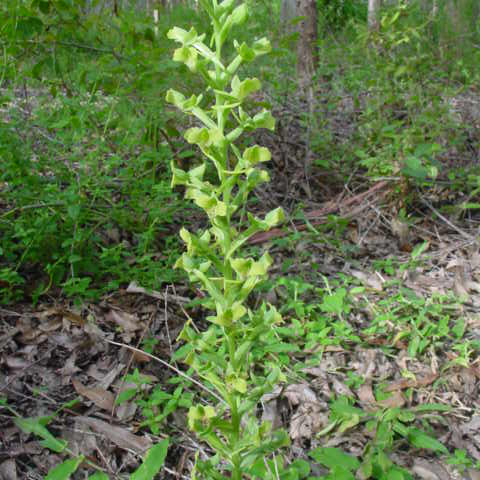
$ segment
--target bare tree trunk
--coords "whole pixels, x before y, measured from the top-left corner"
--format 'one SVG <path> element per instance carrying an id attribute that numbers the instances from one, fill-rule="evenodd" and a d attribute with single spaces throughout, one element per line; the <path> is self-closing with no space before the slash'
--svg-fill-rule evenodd
<path id="1" fill-rule="evenodd" d="M 318 38 L 318 23 L 317 4 L 316 0 L 297 0 L 297 13 L 302 19 L 298 26 L 299 36 L 297 48 L 297 75 L 300 88 L 304 89 L 311 85 L 318 62 L 317 46 Z"/>
<path id="2" fill-rule="evenodd" d="M 282 0 L 280 17 L 281 15 L 281 24 L 283 29 L 287 34 L 292 33 L 293 29 L 292 21 L 297 15 L 297 9 L 296 0 Z"/>
<path id="3" fill-rule="evenodd" d="M 159 16 L 159 12 L 158 8 L 155 8 L 153 11 L 154 27 L 154 31 L 155 37 L 158 37 L 158 26 Z"/>
<path id="4" fill-rule="evenodd" d="M 318 51 L 317 47 L 318 39 L 318 19 L 317 0 L 297 0 L 296 7 L 296 14 L 303 19 L 298 23 L 298 29 L 299 35 L 297 47 L 297 75 L 298 83 L 301 93 L 307 101 L 309 119 L 306 134 L 306 146 L 304 168 L 304 178 L 302 185 L 308 197 L 311 198 L 311 191 L 309 183 L 310 174 L 313 163 L 313 153 L 311 147 L 312 126 L 315 110 L 314 105 L 315 101 L 313 80 L 318 63 Z"/>
<path id="5" fill-rule="evenodd" d="M 368 0 L 368 25 L 369 31 L 379 31 L 379 18 L 380 0 Z"/>

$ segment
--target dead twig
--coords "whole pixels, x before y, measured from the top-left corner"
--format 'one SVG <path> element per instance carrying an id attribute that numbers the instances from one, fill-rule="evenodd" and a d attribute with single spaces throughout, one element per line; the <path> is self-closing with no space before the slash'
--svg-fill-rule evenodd
<path id="1" fill-rule="evenodd" d="M 138 285 L 134 282 L 131 282 L 128 286 L 126 292 L 129 293 L 136 293 L 143 294 L 150 297 L 164 301 L 168 299 L 175 301 L 181 304 L 183 303 L 187 303 L 191 302 L 191 299 L 187 297 L 183 297 L 176 294 L 171 294 L 167 292 L 163 293 L 156 291 L 152 290 L 148 290 Z"/>
<path id="2" fill-rule="evenodd" d="M 173 371 L 180 376 L 190 381 L 205 391 L 218 400 L 221 404 L 226 404 L 225 400 L 212 390 L 193 378 L 167 362 L 157 357 L 142 350 L 129 345 L 118 342 L 113 341 L 106 338 L 105 337 L 101 337 L 104 341 L 108 343 L 116 346 L 125 348 L 132 351 L 148 357 L 156 361 L 167 368 Z"/>
<path id="3" fill-rule="evenodd" d="M 436 209 L 426 200 L 420 197 L 420 201 L 428 208 L 439 218 L 446 224 L 466 239 L 478 245 L 480 243 L 477 238 L 471 235 L 457 226 L 444 216 Z"/>

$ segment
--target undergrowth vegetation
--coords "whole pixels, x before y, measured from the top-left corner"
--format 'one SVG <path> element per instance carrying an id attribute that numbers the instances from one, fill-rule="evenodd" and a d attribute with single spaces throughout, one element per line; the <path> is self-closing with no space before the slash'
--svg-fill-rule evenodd
<path id="1" fill-rule="evenodd" d="M 385 2 L 378 32 L 367 31 L 365 2 L 358 0 L 319 0 L 319 35 L 314 109 L 303 104 L 295 82 L 295 47 L 299 36 L 280 22 L 280 1 L 187 1 L 161 9 L 158 21 L 130 1 L 114 12 L 108 2 L 57 0 L 5 0 L 0 7 L 0 305 L 6 309 L 68 297 L 81 306 L 132 286 L 156 292 L 171 284 L 181 285 L 181 315 L 188 317 L 171 352 L 172 374 L 162 384 L 132 367 L 115 398 L 114 407 L 136 404 L 140 418 L 136 429 L 149 432 L 157 442 L 139 467 L 126 469 L 131 480 L 152 479 L 163 465 L 178 432 L 169 420 L 178 414 L 203 443 L 187 471 L 194 479 L 413 479 L 415 474 L 400 456 L 406 452 L 440 459 L 460 472 L 480 467 L 472 449 L 451 447 L 445 432 L 452 407 L 443 375 L 460 368 L 477 375 L 480 346 L 477 333 L 469 331 L 477 304 L 468 300 L 468 291 L 479 289 L 477 280 L 465 281 L 464 263 L 450 257 L 433 220 L 441 219 L 464 240 L 460 247 L 477 260 L 478 233 L 467 233 L 445 217 L 478 222 L 480 183 L 480 8 L 474 0 L 463 0 L 455 15 L 449 2 L 433 15 L 431 1 Z M 33 434 L 65 460 L 47 474 L 47 479 L 66 479 L 82 466 L 99 470 L 87 478 L 108 479 L 106 470 L 55 436 L 49 426 L 78 402 L 74 401 L 47 415 L 28 418 L 6 397 L 0 404 L 26 435 Z M 321 222 L 305 214 L 302 202 L 315 206 L 385 181 L 391 187 L 384 197 L 387 215 L 374 205 L 377 218 L 365 227 L 362 210 L 326 212 Z M 323 180 L 313 198 L 291 198 L 274 182 L 283 176 L 296 177 L 300 168 L 288 161 L 310 149 L 314 158 L 312 176 Z M 141 335 L 142 350 L 155 359 L 158 338 Z M 275 229 L 261 242 L 249 242 L 285 221 L 282 210 L 271 205 L 288 211 L 283 231 Z M 302 412 L 285 426 L 285 411 L 293 406 Z M 438 285 L 456 268 L 449 289 Z M 270 111 L 279 119 L 282 131 L 272 132 L 275 122 Z M 345 436 L 364 435 L 345 447 Z M 440 253 L 434 257 L 431 246 L 436 242 Z"/>
<path id="2" fill-rule="evenodd" d="M 18 300 L 27 295 L 35 300 L 52 287 L 60 287 L 66 295 L 96 297 L 134 279 L 149 288 L 173 280 L 169 267 L 176 255 L 175 226 L 191 216 L 180 196 L 169 189 L 170 158 L 180 167 L 192 162 L 196 154 L 182 139 L 178 130 L 183 121 L 164 103 L 164 93 L 172 81 L 188 90 L 195 88 L 195 80 L 170 61 L 171 43 L 164 37 L 171 25 L 190 26 L 209 32 L 205 14 L 181 5 L 161 16 L 156 28 L 142 10 L 124 8 L 119 15 L 111 17 L 102 8 L 88 9 L 86 3 L 53 1 L 25 2 L 11 0 L 3 3 L 1 12 L 3 56 L 1 105 L 4 119 L 0 125 L 3 205 L 0 218 L 2 263 L 0 272 L 3 303 Z M 454 148 L 456 157 L 472 157 L 472 144 L 478 141 L 474 129 L 452 109 L 450 101 L 478 83 L 479 51 L 469 39 L 476 34 L 476 25 L 459 38 L 453 36 L 442 17 L 426 20 L 420 6 L 401 4 L 383 12 L 380 30 L 373 40 L 365 28 L 365 7 L 353 1 L 320 5 L 322 32 L 319 46 L 318 105 L 312 144 L 318 166 L 339 172 L 357 169 L 373 176 L 398 176 L 417 183 L 446 179 L 473 190 L 478 187 L 478 173 L 459 164 L 454 168 L 443 161 Z M 266 19 L 278 16 L 280 7 L 259 2 L 248 32 L 239 32 L 238 41 L 269 30 L 274 40 L 274 50 L 269 61 L 263 58 L 256 68 L 275 104 L 283 105 L 295 87 L 292 51 L 296 35 L 283 36 L 279 25 L 265 23 Z M 343 111 L 346 120 L 355 127 L 345 138 L 341 138 L 329 122 L 330 111 Z M 177 212 L 186 212 L 179 222 Z"/>

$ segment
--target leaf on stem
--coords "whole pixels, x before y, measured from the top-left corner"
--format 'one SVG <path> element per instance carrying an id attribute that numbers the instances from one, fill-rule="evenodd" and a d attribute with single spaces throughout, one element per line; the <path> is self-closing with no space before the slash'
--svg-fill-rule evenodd
<path id="1" fill-rule="evenodd" d="M 230 263 L 232 267 L 240 278 L 240 279 L 244 279 L 251 276 L 258 276 L 260 277 L 266 275 L 267 272 L 273 261 L 270 255 L 266 252 L 259 261 L 255 261 L 251 258 L 239 258 L 231 259 Z"/>
<path id="2" fill-rule="evenodd" d="M 191 199 L 201 208 L 205 211 L 210 218 L 214 218 L 218 216 L 223 217 L 227 215 L 227 208 L 226 204 L 222 201 L 217 199 L 213 193 L 209 195 L 195 188 L 188 188 L 184 198 Z"/>
<path id="3" fill-rule="evenodd" d="M 204 128 L 192 127 L 185 132 L 184 137 L 188 143 L 193 144 L 197 144 L 203 149 L 212 146 L 221 147 L 224 141 L 224 137 L 221 131 L 217 128 Z"/>
<path id="4" fill-rule="evenodd" d="M 181 110 L 185 112 L 189 112 L 200 103 L 203 97 L 202 95 L 197 96 L 193 94 L 188 100 L 184 95 L 177 91 L 173 89 L 168 89 L 166 96 L 166 102 L 171 103 Z"/>
<path id="5" fill-rule="evenodd" d="M 252 167 L 260 163 L 267 162 L 271 160 L 271 154 L 268 148 L 256 145 L 246 149 L 243 154 L 243 159 L 247 166 Z"/>
<path id="6" fill-rule="evenodd" d="M 184 46 L 179 48 L 174 51 L 173 60 L 185 64 L 192 72 L 196 72 L 197 68 L 198 53 L 194 48 Z"/>
<path id="7" fill-rule="evenodd" d="M 236 98 L 239 102 L 243 102 L 244 99 L 249 95 L 257 91 L 261 88 L 261 82 L 256 78 L 247 78 L 241 82 L 238 76 L 234 76 L 231 83 L 231 95 Z"/>
<path id="8" fill-rule="evenodd" d="M 200 405 L 190 407 L 188 414 L 188 424 L 190 429 L 196 432 L 201 432 L 208 428 L 210 422 L 216 415 L 214 407 L 208 405 L 206 406 Z"/>
<path id="9" fill-rule="evenodd" d="M 192 27 L 188 32 L 180 27 L 174 27 L 168 31 L 167 36 L 170 39 L 178 42 L 183 44 L 185 46 L 193 45 L 192 44 L 197 41 L 201 41 L 205 38 L 205 34 L 200 35 L 199 37 L 194 27 Z"/>

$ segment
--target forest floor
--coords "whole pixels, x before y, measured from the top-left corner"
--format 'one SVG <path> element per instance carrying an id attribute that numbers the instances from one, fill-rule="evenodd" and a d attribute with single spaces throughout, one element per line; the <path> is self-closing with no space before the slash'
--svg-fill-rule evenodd
<path id="1" fill-rule="evenodd" d="M 360 458 L 368 448 L 384 451 L 396 463 L 423 480 L 480 479 L 480 472 L 473 467 L 480 459 L 480 218 L 475 210 L 461 210 L 462 193 L 438 186 L 420 190 L 398 179 L 384 179 L 374 183 L 356 174 L 342 184 L 332 174 L 316 168 L 307 173 L 303 168 L 298 129 L 289 121 L 276 137 L 262 139 L 274 151 L 273 181 L 257 194 L 256 211 L 268 211 L 271 206 L 284 206 L 292 218 L 285 227 L 254 238 L 249 248 L 260 250 L 268 247 L 274 261 L 271 281 L 254 301 L 265 299 L 279 307 L 286 322 L 278 332 L 278 343 L 271 346 L 271 358 L 283 365 L 289 381 L 263 399 L 262 417 L 287 430 L 292 443 L 287 457 L 308 459 L 308 452 L 319 446 L 337 447 Z M 49 417 L 49 430 L 56 438 L 66 440 L 72 455 L 82 454 L 114 478 L 124 478 L 137 465 L 143 452 L 161 438 L 171 437 L 165 472 L 159 478 L 189 478 L 195 453 L 210 454 L 196 440 L 186 425 L 186 409 L 192 397 L 202 394 L 191 380 L 181 384 L 183 366 L 175 362 L 176 338 L 188 317 L 202 327 L 201 295 L 186 284 L 168 285 L 160 291 L 147 291 L 133 282 L 95 302 L 77 302 L 53 295 L 43 297 L 37 305 L 21 303 L 0 308 L 0 394 L 22 418 Z M 30 433 L 22 432 L 5 409 L 0 416 L 0 479 L 39 479 L 65 458 L 65 452 L 55 454 Z M 392 431 L 392 425 L 417 426 L 416 441 L 392 434 L 391 443 L 380 444 L 376 434 L 381 427 Z M 329 473 L 321 465 L 312 463 L 313 477 Z M 157 418 L 145 429 L 145 413 L 154 411 Z M 399 216 L 409 194 L 409 219 Z M 155 391 L 155 405 L 148 401 Z M 430 442 L 432 437 L 444 446 Z"/>
<path id="2" fill-rule="evenodd" d="M 346 192 L 305 214 L 309 229 L 300 235 L 303 224 L 289 226 L 293 233 L 273 244 L 274 274 L 285 279 L 268 292 L 267 299 L 286 312 L 286 322 L 298 330 L 299 336 L 282 340 L 292 346 L 284 359 L 290 382 L 270 396 L 264 414 L 290 432 L 293 457 L 306 457 L 308 450 L 319 445 L 338 446 L 359 456 L 372 436 L 364 420 L 352 421 L 352 427 L 319 435 L 331 422 L 329 402 L 340 395 L 350 397 L 363 412 L 376 412 L 383 409 L 413 409 L 428 402 L 451 407 L 440 415 L 427 411 L 428 430 L 451 451 L 464 450 L 473 459 L 480 460 L 480 423 L 478 342 L 480 338 L 480 253 L 478 237 L 479 219 L 459 219 L 454 223 L 441 215 L 436 217 L 436 208 L 428 202 L 415 223 L 409 226 L 393 219 L 388 199 L 392 188 L 386 181 L 359 195 Z M 35 305 L 18 305 L 0 309 L 2 319 L 0 345 L 2 363 L 0 392 L 22 417 L 41 417 L 57 412 L 51 426 L 56 437 L 68 440 L 70 450 L 87 456 L 116 478 L 133 466 L 140 454 L 166 433 L 174 438 L 167 468 L 173 478 L 187 478 L 198 445 L 185 426 L 185 411 L 177 404 L 156 436 L 139 428 L 142 421 L 137 397 L 116 406 L 119 393 L 135 385 L 125 376 L 137 370 L 151 380 L 145 391 L 159 385 L 165 393 L 158 412 L 173 398 L 170 381 L 180 367 L 173 362 L 171 369 L 165 368 L 178 344 L 174 341 L 186 317 L 199 318 L 199 308 L 189 306 L 191 291 L 184 285 L 170 286 L 159 292 L 146 292 L 132 283 L 128 288 L 115 292 L 96 303 L 83 303 L 80 307 L 58 297 Z M 2 479 L 39 478 L 62 459 L 62 454 L 47 453 L 38 440 L 18 430 L 10 416 L 0 416 L 2 455 L 11 457 L 0 465 Z M 423 479 L 480 478 L 475 470 L 470 470 L 470 476 L 456 477 L 443 458 L 402 443 L 391 450 L 393 459 Z M 327 288 L 339 303 L 331 311 L 332 333 L 322 332 L 321 312 L 328 312 L 318 295 Z M 333 213 L 342 216 L 351 216 L 349 224 L 322 234 L 320 222 Z M 154 357 L 135 349 L 145 348 L 145 339 L 155 339 Z M 374 394 L 379 385 L 392 396 L 379 401 Z M 18 476 L 8 473 L 10 461 L 17 462 Z M 79 402 L 68 406 L 76 397 Z"/>

